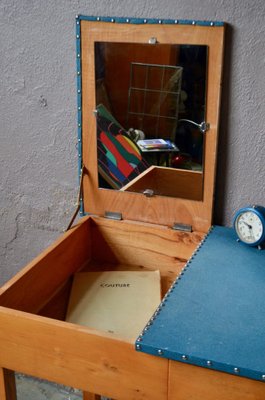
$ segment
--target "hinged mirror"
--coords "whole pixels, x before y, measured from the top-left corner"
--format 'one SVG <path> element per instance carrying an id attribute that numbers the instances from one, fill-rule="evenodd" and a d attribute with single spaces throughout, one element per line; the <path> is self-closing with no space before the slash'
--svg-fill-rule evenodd
<path id="1" fill-rule="evenodd" d="M 99 18 L 77 16 L 77 60 L 79 145 L 80 169 L 84 164 L 84 211 L 104 215 L 105 211 L 120 212 L 128 219 L 171 225 L 175 221 L 192 225 L 195 229 L 206 230 L 211 221 L 216 156 L 223 46 L 224 27 L 222 23 L 213 23 L 189 21 Z"/>

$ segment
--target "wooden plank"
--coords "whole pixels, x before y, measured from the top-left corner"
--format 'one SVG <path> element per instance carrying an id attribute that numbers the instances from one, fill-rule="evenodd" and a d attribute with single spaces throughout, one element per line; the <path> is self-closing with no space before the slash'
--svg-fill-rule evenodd
<path id="1" fill-rule="evenodd" d="M 235 376 L 221 372 L 173 361 L 169 361 L 169 395 L 168 400 L 189 400 L 193 399 L 216 400 L 264 400 L 265 396 L 265 387 L 264 383 L 246 378 Z"/>
<path id="2" fill-rule="evenodd" d="M 198 232 L 189 233 L 176 231 L 166 227 L 129 221 L 113 221 L 101 218 L 96 218 L 91 221 L 92 249 L 92 257 L 93 261 L 92 265 L 88 265 L 86 269 L 103 270 L 155 270 L 159 269 L 161 276 L 162 295 L 163 297 L 205 235 Z"/>
<path id="3" fill-rule="evenodd" d="M 45 379 L 93 393 L 99 393 L 104 396 L 116 399 L 138 400 L 142 399 L 165 400 L 167 395 L 168 360 L 155 357 L 135 351 L 132 344 L 113 339 L 108 336 L 84 327 L 33 315 L 23 312 L 0 307 L 0 364 L 6 368 Z"/>
<path id="4" fill-rule="evenodd" d="M 45 251 L 43 252 L 17 274 L 0 289 L 0 305 L 22 310 L 36 313 L 48 303 L 51 297 L 53 297 L 56 291 L 60 289 L 74 272 L 81 268 L 83 264 L 89 260 L 90 254 L 89 227 L 89 221 L 86 217 L 82 222 L 63 235 Z"/>
<path id="5" fill-rule="evenodd" d="M 92 258 L 97 261 L 142 266 L 152 269 L 160 269 L 161 274 L 167 274 L 171 269 L 174 273 L 177 265 L 181 262 L 185 262 L 192 254 L 203 238 L 205 233 L 199 232 L 185 232 L 175 231 L 171 228 L 163 226 L 139 223 L 134 221 L 114 221 L 101 218 L 95 218 L 91 221 L 92 247 Z"/>
<path id="6" fill-rule="evenodd" d="M 83 400 L 101 400 L 101 396 L 99 395 L 87 392 L 83 392 Z"/>
<path id="7" fill-rule="evenodd" d="M 0 399 L 3 400 L 17 400 L 16 389 L 15 379 L 14 372 L 0 367 Z"/>
<path id="8" fill-rule="evenodd" d="M 81 21 L 82 47 L 82 101 L 85 106 L 82 111 L 83 161 L 88 172 L 84 177 L 84 203 L 85 211 L 104 216 L 105 211 L 113 211 L 122 212 L 125 219 L 136 220 L 164 225 L 171 225 L 176 221 L 193 225 L 193 230 L 206 232 L 211 225 L 212 217 L 218 130 L 218 123 L 220 103 L 220 93 L 224 40 L 224 27 L 207 27 L 180 25 L 148 24 L 142 25 L 106 23 Z M 192 44 L 204 45 L 208 47 L 207 107 L 205 120 L 210 124 L 210 130 L 206 133 L 204 140 L 203 200 L 199 201 L 168 197 L 156 196 L 147 198 L 142 194 L 100 189 L 98 186 L 96 131 L 95 119 L 91 113 L 95 108 L 95 88 L 94 45 L 96 41 L 139 43 L 148 43 L 149 38 L 156 36 L 158 43 Z"/>
<path id="9" fill-rule="evenodd" d="M 68 304 L 68 302 L 72 285 L 72 278 L 71 278 L 66 281 L 66 282 L 60 289 L 56 291 L 54 296 L 49 300 L 45 306 L 38 311 L 38 315 L 40 315 L 52 318 L 61 320 L 65 320 Z"/>

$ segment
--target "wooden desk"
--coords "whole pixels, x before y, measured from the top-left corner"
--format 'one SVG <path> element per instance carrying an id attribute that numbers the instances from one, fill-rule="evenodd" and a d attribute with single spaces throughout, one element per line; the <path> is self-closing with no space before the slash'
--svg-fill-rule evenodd
<path id="1" fill-rule="evenodd" d="M 104 258 L 114 263 L 116 257 L 116 269 L 127 267 L 133 269 L 141 268 L 148 269 L 160 267 L 162 278 L 162 288 L 164 294 L 204 235 L 197 232 L 189 233 L 175 232 L 164 227 L 159 228 L 130 222 L 117 222 L 88 217 L 68 232 L 46 251 L 38 257 L 3 287 L 0 293 L 0 398 L 4 400 L 16 400 L 16 394 L 13 370 L 77 388 L 84 391 L 84 400 L 100 398 L 94 392 L 114 399 L 131 400 L 176 400 L 200 399 L 223 400 L 263 400 L 265 396 L 265 386 L 263 382 L 212 370 L 136 351 L 133 344 L 111 338 L 109 335 L 84 327 L 64 322 L 63 317 L 68 299 L 72 273 L 80 269 L 97 269 L 101 262 L 101 268 L 111 267 Z M 130 235 L 131 246 L 125 246 Z M 103 242 L 106 247 L 102 255 Z M 93 260 L 90 252 L 93 248 Z M 152 256 L 156 248 L 156 257 Z M 128 257 L 131 261 L 129 266 Z"/>

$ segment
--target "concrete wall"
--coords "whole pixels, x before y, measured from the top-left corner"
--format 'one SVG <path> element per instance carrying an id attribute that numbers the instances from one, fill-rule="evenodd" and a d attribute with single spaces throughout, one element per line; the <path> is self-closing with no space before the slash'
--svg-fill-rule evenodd
<path id="1" fill-rule="evenodd" d="M 1 83 L 0 96 L 0 211 L 1 215 L 0 236 L 0 283 L 5 281 L 56 238 L 66 226 L 73 211 L 77 190 L 76 118 L 75 55 L 75 15 L 79 14 L 210 20 L 222 20 L 228 23 L 226 46 L 224 83 L 218 162 L 215 215 L 215 223 L 230 225 L 234 211 L 239 207 L 251 203 L 265 204 L 265 134 L 265 108 L 264 101 L 265 85 L 264 26 L 265 6 L 264 0 L 162 0 L 103 0 L 99 1 L 83 0 L 0 0 L 0 79 Z"/>

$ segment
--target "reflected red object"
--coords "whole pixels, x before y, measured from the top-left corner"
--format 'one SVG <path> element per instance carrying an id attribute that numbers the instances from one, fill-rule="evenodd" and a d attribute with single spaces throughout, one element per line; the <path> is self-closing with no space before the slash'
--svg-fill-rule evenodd
<path id="1" fill-rule="evenodd" d="M 174 168 L 180 168 L 186 166 L 191 160 L 191 159 L 190 155 L 182 153 L 180 153 L 178 154 L 172 158 L 171 162 L 171 166 Z"/>

